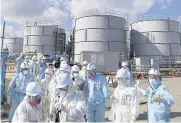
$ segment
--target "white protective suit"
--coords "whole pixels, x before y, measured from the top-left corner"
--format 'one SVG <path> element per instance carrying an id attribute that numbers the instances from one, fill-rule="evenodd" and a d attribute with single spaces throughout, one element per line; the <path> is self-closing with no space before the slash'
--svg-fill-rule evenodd
<path id="1" fill-rule="evenodd" d="M 86 67 L 88 64 L 88 62 L 86 61 L 83 62 L 82 70 L 80 70 L 79 74 L 80 78 L 82 78 L 85 82 L 87 78 L 87 72 Z"/>
<path id="2" fill-rule="evenodd" d="M 38 62 L 38 57 L 34 55 L 32 58 L 32 60 L 30 64 L 30 73 L 33 74 L 34 77 L 37 81 L 38 79 L 39 74 L 40 70 L 40 67 L 37 62 Z"/>
<path id="3" fill-rule="evenodd" d="M 26 95 L 23 100 L 20 104 L 16 110 L 12 120 L 12 123 L 31 122 L 41 122 L 42 120 L 42 107 L 41 96 L 40 96 L 42 92 L 41 89 L 40 85 L 36 82 L 30 82 L 27 86 L 26 91 Z M 38 102 L 32 98 L 35 97 L 37 96 L 40 97 L 36 99 L 38 99 Z M 35 102 L 33 106 L 32 101 L 34 101 Z"/>
<path id="4" fill-rule="evenodd" d="M 42 79 L 41 81 L 41 85 L 43 93 L 43 101 L 42 99 L 43 105 L 43 117 L 44 121 L 46 121 L 49 115 L 49 111 L 50 103 L 51 99 L 50 94 L 48 90 L 49 88 L 49 84 L 52 78 L 53 74 L 53 70 L 51 68 L 47 68 L 45 71 L 45 79 Z"/>
<path id="5" fill-rule="evenodd" d="M 110 120 L 116 122 L 134 122 L 138 116 L 139 115 L 137 109 L 138 109 L 139 101 L 138 93 L 135 87 L 128 87 L 127 82 L 127 80 L 129 76 L 126 69 L 120 69 L 117 73 L 118 81 L 118 85 L 114 92 L 114 95 L 112 96 L 113 102 L 111 112 Z"/>
<path id="6" fill-rule="evenodd" d="M 25 96 L 24 100 L 22 101 L 16 110 L 12 120 L 12 123 L 16 123 L 29 122 L 38 122 L 42 121 L 42 106 L 41 104 L 35 107 L 33 107 L 29 104 L 27 100 L 28 100 L 27 98 L 29 97 Z"/>
<path id="7" fill-rule="evenodd" d="M 56 77 L 54 75 L 54 78 L 50 81 L 49 85 L 48 89 L 49 88 L 48 90 L 50 95 L 50 110 L 52 110 L 52 103 L 54 102 L 52 102 L 55 96 L 56 92 L 55 93 L 56 89 L 55 90 L 57 83 L 57 82 L 56 78 L 58 77 L 61 78 L 61 76 L 65 74 L 68 75 L 70 74 L 68 74 L 70 71 L 70 66 L 67 64 L 64 64 L 60 66 L 62 67 L 58 70 L 59 72 L 59 74 L 58 72 Z"/>
<path id="8" fill-rule="evenodd" d="M 75 88 L 72 88 L 72 81 L 69 75 L 63 75 L 59 81 L 56 87 L 57 89 L 62 88 L 69 87 L 65 90 L 67 91 L 60 91 L 60 92 L 53 100 L 53 107 L 51 113 L 52 114 L 54 114 L 59 111 L 61 110 L 61 113 L 59 113 L 59 122 L 85 122 L 84 115 L 85 117 L 86 111 L 86 105 L 85 101 L 83 97 L 77 94 Z M 54 116 L 56 115 L 52 115 Z"/>

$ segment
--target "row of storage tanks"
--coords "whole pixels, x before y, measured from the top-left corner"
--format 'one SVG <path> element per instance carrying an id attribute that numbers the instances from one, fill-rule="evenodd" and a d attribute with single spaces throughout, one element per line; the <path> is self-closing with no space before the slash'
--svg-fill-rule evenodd
<path id="1" fill-rule="evenodd" d="M 8 48 L 10 53 L 16 53 L 18 54 L 22 52 L 41 52 L 46 54 L 50 54 L 58 52 L 61 53 L 63 53 L 65 48 L 65 43 L 66 37 L 65 30 L 62 28 L 57 27 L 59 26 L 53 25 L 47 25 L 35 22 L 26 24 L 25 28 L 24 29 L 24 38 L 16 37 L 5 37 L 4 39 L 4 43 L 3 48 Z"/>
<path id="2" fill-rule="evenodd" d="M 74 57 L 75 62 L 81 62 L 85 60 L 89 60 L 97 65 L 100 71 L 115 71 L 119 66 L 120 60 L 126 60 L 120 58 L 126 54 L 127 58 L 128 59 L 133 56 L 138 58 L 139 57 L 153 59 L 161 59 L 166 56 L 171 57 L 181 56 L 181 43 L 180 24 L 178 20 L 168 18 L 166 19 L 155 19 L 140 21 L 136 21 L 131 24 L 127 27 L 127 21 L 124 17 L 111 15 L 105 15 L 93 14 L 91 15 L 81 16 L 76 19 L 74 24 L 75 48 L 74 46 L 75 59 Z"/>

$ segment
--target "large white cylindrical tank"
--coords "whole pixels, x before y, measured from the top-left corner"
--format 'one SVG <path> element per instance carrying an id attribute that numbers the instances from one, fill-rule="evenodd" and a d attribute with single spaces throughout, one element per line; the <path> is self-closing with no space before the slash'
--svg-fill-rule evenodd
<path id="1" fill-rule="evenodd" d="M 135 22 L 130 25 L 131 31 L 131 46 L 132 56 L 134 52 L 136 57 L 151 57 L 156 58 L 154 57 L 171 56 L 176 56 L 180 55 L 181 50 L 180 46 L 180 42 L 179 27 L 179 22 L 175 20 L 169 19 L 161 19 L 153 20 L 155 19 L 151 20 L 147 20 L 143 21 Z"/>
<path id="2" fill-rule="evenodd" d="M 23 51 L 26 52 L 35 52 L 35 51 L 44 53 L 45 54 L 50 54 L 54 52 L 60 52 L 63 47 L 61 46 L 63 41 L 65 41 L 62 38 L 62 33 L 66 34 L 65 33 L 64 29 L 58 28 L 58 26 L 50 25 L 38 25 L 37 23 L 34 25 L 26 26 L 24 32 L 24 46 Z"/>
<path id="3" fill-rule="evenodd" d="M 3 39 L 5 40 L 4 41 L 3 48 L 8 48 L 9 52 L 14 53 L 18 53 L 18 54 L 22 52 L 23 50 L 23 38 L 17 37 L 7 37 Z M 0 44 L 0 49 L 1 47 L 1 42 Z"/>
<path id="4" fill-rule="evenodd" d="M 75 55 L 74 60 L 75 62 L 79 62 L 80 60 L 80 54 L 84 51 L 91 51 L 100 52 L 104 51 L 109 52 L 114 52 L 127 53 L 126 40 L 126 19 L 122 17 L 118 16 L 108 15 L 101 14 L 103 15 L 95 14 L 93 15 L 89 15 L 78 17 L 75 21 Z"/>

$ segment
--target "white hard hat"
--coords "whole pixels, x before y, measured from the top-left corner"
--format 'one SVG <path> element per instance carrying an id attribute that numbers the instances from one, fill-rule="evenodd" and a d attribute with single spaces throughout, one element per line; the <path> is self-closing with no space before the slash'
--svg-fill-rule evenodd
<path id="1" fill-rule="evenodd" d="M 119 69 L 117 72 L 116 77 L 119 78 L 128 78 L 128 71 L 125 69 Z"/>
<path id="2" fill-rule="evenodd" d="M 51 68 L 47 68 L 45 71 L 45 73 L 48 73 L 52 75 L 53 74 L 53 70 Z"/>
<path id="3" fill-rule="evenodd" d="M 33 61 L 38 61 L 38 58 L 35 54 L 32 58 Z"/>
<path id="4" fill-rule="evenodd" d="M 96 68 L 95 64 L 89 63 L 87 66 L 87 70 L 95 70 Z"/>
<path id="5" fill-rule="evenodd" d="M 156 69 L 152 68 L 151 70 L 150 68 L 149 75 L 156 75 L 160 76 L 160 72 Z"/>
<path id="6" fill-rule="evenodd" d="M 75 66 L 72 66 L 71 71 L 74 72 L 79 72 L 80 70 L 80 69 L 77 65 L 73 65 Z"/>
<path id="7" fill-rule="evenodd" d="M 65 61 L 61 61 L 61 66 L 63 64 L 67 64 L 67 62 Z"/>
<path id="8" fill-rule="evenodd" d="M 53 65 L 55 65 L 56 61 L 53 61 Z"/>
<path id="9" fill-rule="evenodd" d="M 70 66 L 67 64 L 62 64 L 60 67 L 60 71 L 63 71 L 70 72 Z"/>
<path id="10" fill-rule="evenodd" d="M 46 56 L 45 58 L 43 55 L 42 60 L 46 60 Z"/>
<path id="11" fill-rule="evenodd" d="M 89 62 L 85 61 L 84 60 L 83 65 L 88 65 L 88 63 Z"/>
<path id="12" fill-rule="evenodd" d="M 61 57 L 60 61 L 66 61 L 66 58 L 65 57 Z"/>
<path id="13" fill-rule="evenodd" d="M 28 63 L 22 62 L 20 67 L 23 68 L 29 68 L 29 65 L 27 64 Z"/>
<path id="14" fill-rule="evenodd" d="M 128 62 L 127 61 L 123 61 L 122 63 L 122 67 L 127 66 L 128 66 Z"/>
<path id="15" fill-rule="evenodd" d="M 72 84 L 72 80 L 70 76 L 67 74 L 62 74 L 62 76 L 57 76 L 56 79 L 57 83 L 56 88 L 63 88 L 68 85 L 71 85 Z"/>
<path id="16" fill-rule="evenodd" d="M 21 55 L 25 55 L 25 53 L 23 52 L 21 52 Z"/>
<path id="17" fill-rule="evenodd" d="M 36 96 L 41 94 L 42 93 L 41 86 L 36 82 L 31 82 L 27 85 L 26 90 L 26 95 L 32 96 Z"/>

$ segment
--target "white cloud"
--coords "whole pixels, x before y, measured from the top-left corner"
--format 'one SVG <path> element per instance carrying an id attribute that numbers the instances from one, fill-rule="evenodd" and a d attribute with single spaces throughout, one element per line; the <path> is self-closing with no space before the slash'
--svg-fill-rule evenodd
<path id="1" fill-rule="evenodd" d="M 48 0 L 2 0 L 2 16 L 5 20 L 13 22 L 17 22 L 21 24 L 26 23 L 24 22 L 28 20 L 35 21 L 44 21 L 48 22 L 51 21 L 59 22 L 59 24 L 63 24 L 68 16 L 68 14 L 64 12 L 61 11 L 61 9 L 58 9 L 54 7 L 51 7 L 47 1 Z"/>
<path id="2" fill-rule="evenodd" d="M 23 37 L 23 29 L 22 28 L 18 30 L 15 29 L 11 26 L 7 26 L 6 24 L 5 29 L 4 37 Z M 1 32 L 2 32 L 3 28 L 3 25 L 1 25 Z M 2 33 L 1 33 L 1 34 L 2 34 Z"/>
<path id="3" fill-rule="evenodd" d="M 126 14 L 129 13 L 129 18 L 133 18 L 136 16 L 141 15 L 148 11 L 154 4 L 159 4 L 162 6 L 166 7 L 171 4 L 172 0 L 68 0 L 64 2 L 64 4 L 69 11 L 70 11 L 72 16 L 76 16 L 80 14 L 78 13 L 82 13 L 88 10 L 97 8 L 98 9 L 102 11 L 105 10 L 113 10 L 121 12 Z M 56 1 L 60 1 L 58 0 L 53 0 Z M 61 2 L 62 4 L 62 0 L 60 0 Z"/>

